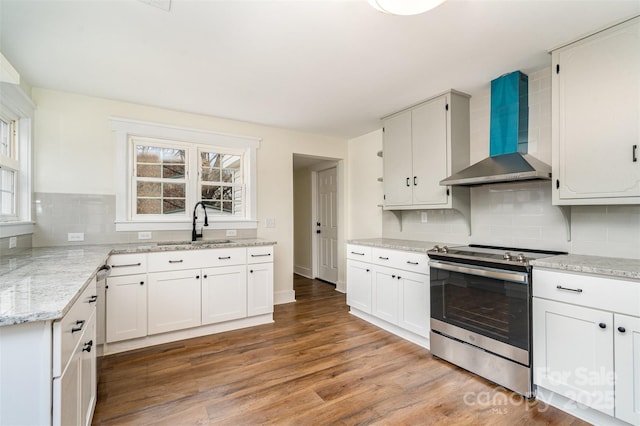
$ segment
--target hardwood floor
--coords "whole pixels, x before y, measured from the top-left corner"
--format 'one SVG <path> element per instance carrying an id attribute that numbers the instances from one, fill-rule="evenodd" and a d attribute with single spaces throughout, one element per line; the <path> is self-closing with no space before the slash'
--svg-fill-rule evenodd
<path id="1" fill-rule="evenodd" d="M 98 425 L 199 425 L 216 424 L 239 425 L 264 424 L 300 425 L 406 424 L 419 425 L 451 424 L 470 425 L 490 424 L 495 425 L 581 425 L 585 423 L 559 410 L 536 401 L 528 401 L 485 380 L 433 357 L 424 349 L 397 337 L 349 314 L 344 295 L 329 284 L 296 276 L 294 281 L 297 303 L 276 306 L 273 324 L 208 336 L 105 357 L 102 363 L 97 404 L 93 424 Z"/>

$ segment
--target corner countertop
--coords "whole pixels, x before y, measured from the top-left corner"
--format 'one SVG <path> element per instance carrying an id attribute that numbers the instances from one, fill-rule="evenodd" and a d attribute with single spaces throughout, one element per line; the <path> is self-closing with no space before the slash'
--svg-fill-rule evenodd
<path id="1" fill-rule="evenodd" d="M 569 254 L 556 256 L 535 260 L 530 263 L 535 267 L 541 267 L 563 271 L 578 272 L 588 274 L 597 274 L 616 278 L 633 279 L 640 280 L 640 259 L 631 259 Z"/>
<path id="2" fill-rule="evenodd" d="M 277 242 L 259 239 L 235 239 L 228 243 L 204 240 L 193 244 L 189 241 L 107 245 L 66 246 L 25 249 L 17 249 L 16 254 L 4 255 L 0 258 L 0 327 L 36 321 L 55 320 L 62 318 L 96 274 L 98 268 L 103 265 L 111 254 L 190 250 L 230 247 L 244 247 L 273 245 Z"/>
<path id="3" fill-rule="evenodd" d="M 442 242 L 418 241 L 382 238 L 373 238 L 369 239 L 356 239 L 347 241 L 348 244 L 367 246 L 382 248 L 425 253 L 436 245 L 450 245 Z"/>

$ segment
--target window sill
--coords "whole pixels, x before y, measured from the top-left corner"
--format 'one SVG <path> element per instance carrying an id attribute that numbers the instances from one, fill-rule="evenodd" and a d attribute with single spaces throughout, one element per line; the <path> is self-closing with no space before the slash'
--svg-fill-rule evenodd
<path id="1" fill-rule="evenodd" d="M 4 238 L 22 235 L 29 234 L 33 234 L 34 226 L 34 222 L 0 222 L 0 238 Z"/>
<path id="2" fill-rule="evenodd" d="M 127 221 L 125 222 L 116 222 L 116 231 L 152 231 L 175 230 L 192 230 L 192 222 L 164 222 L 142 221 Z M 258 224 L 257 220 L 234 219 L 224 220 L 215 220 L 210 218 L 208 229 L 257 229 Z M 198 222 L 198 228 L 202 226 L 202 222 Z"/>

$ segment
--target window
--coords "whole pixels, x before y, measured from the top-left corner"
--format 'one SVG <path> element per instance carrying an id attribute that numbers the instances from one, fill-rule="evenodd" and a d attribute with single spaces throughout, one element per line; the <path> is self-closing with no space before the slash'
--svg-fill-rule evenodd
<path id="1" fill-rule="evenodd" d="M 17 156 L 16 144 L 17 136 L 17 129 L 16 120 L 8 119 L 0 116 L 0 216 L 0 220 L 6 221 L 17 220 L 16 199 L 16 195 L 17 181 L 16 177 L 19 171 L 20 167 Z"/>
<path id="2" fill-rule="evenodd" d="M 18 85 L 1 82 L 0 87 L 0 238 L 30 233 L 34 230 L 31 221 L 32 177 L 31 150 L 32 120 L 34 113 L 34 104 Z"/>
<path id="3" fill-rule="evenodd" d="M 210 226 L 215 227 L 253 228 L 257 226 L 255 207 L 256 197 L 255 158 L 259 140 L 250 138 L 113 118 L 112 129 L 116 131 L 118 152 L 117 157 L 116 230 L 144 230 L 191 229 L 193 208 L 198 201 L 202 201 L 207 210 Z"/>

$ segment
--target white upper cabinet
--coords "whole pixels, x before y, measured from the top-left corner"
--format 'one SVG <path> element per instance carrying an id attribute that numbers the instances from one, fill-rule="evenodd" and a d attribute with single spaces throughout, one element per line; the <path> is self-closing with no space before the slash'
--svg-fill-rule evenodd
<path id="1" fill-rule="evenodd" d="M 383 146 L 384 182 L 384 208 L 390 210 L 457 208 L 459 203 L 468 206 L 469 189 L 464 187 L 446 187 L 439 184 L 441 180 L 469 165 L 469 96 L 455 91 L 450 91 L 383 119 L 384 133 Z"/>
<path id="2" fill-rule="evenodd" d="M 553 203 L 557 205 L 569 204 L 640 204 L 640 18 L 636 18 L 556 50 L 552 52 L 552 81 Z"/>

